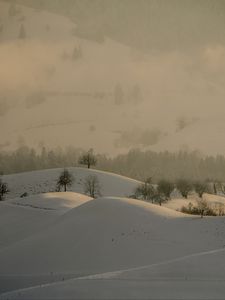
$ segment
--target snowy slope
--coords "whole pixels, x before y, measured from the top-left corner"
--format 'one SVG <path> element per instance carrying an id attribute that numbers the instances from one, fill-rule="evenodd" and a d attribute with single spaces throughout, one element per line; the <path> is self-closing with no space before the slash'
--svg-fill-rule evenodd
<path id="1" fill-rule="evenodd" d="M 224 267 L 221 263 L 225 258 L 225 249 L 219 249 L 214 251 L 204 252 L 191 256 L 186 256 L 182 258 L 164 262 L 135 270 L 132 269 L 115 273 L 106 273 L 99 276 L 94 276 L 87 278 L 67 280 L 66 281 L 34 288 L 21 290 L 4 295 L 1 299 L 37 299 L 46 299 L 46 297 L 57 299 L 113 299 L 165 299 L 188 299 L 192 300 L 201 299 L 224 299 L 225 287 L 224 283 L 225 277 L 225 271 Z"/>
<path id="2" fill-rule="evenodd" d="M 101 171 L 82 168 L 68 168 L 75 180 L 73 185 L 68 189 L 72 191 L 66 192 L 62 192 L 58 193 L 54 192 L 59 174 L 61 173 L 62 169 L 54 169 L 22 173 L 18 174 L 4 175 L 3 180 L 7 182 L 10 190 L 6 197 L 6 201 L 0 202 L 0 248 L 5 247 L 13 243 L 33 234 L 38 231 L 46 227 L 54 221 L 58 220 L 58 217 L 71 209 L 83 204 L 92 199 L 84 194 L 83 182 L 86 177 L 92 174 L 98 177 L 101 188 L 101 194 L 107 196 L 111 195 L 122 196 L 126 196 L 132 194 L 139 182 L 119 175 Z M 22 198 L 18 197 L 26 192 L 28 196 Z"/>
<path id="3" fill-rule="evenodd" d="M 36 233 L 45 229 L 50 225 L 57 221 L 59 216 L 71 209 L 83 204 L 93 199 L 87 196 L 70 192 L 65 193 L 49 193 L 30 196 L 23 198 L 13 198 L 15 199 L 0 202 L 0 250 L 4 247 L 6 247 Z"/>
<path id="4" fill-rule="evenodd" d="M 107 197 L 89 201 L 82 205 L 72 209 L 58 218 L 56 222 L 42 231 L 2 250 L 0 256 L 1 272 L 0 277 L 5 286 L 1 287 L 1 292 L 43 283 L 103 273 L 139 267 L 174 259 L 195 253 L 211 250 L 223 247 L 225 239 L 224 226 L 224 218 L 203 218 L 188 216 L 172 210 L 137 200 L 123 198 Z M 73 294 L 68 294 L 72 299 L 77 294 L 73 289 Z M 67 293 L 67 288 L 63 291 Z"/>
<path id="5" fill-rule="evenodd" d="M 19 174 L 5 175 L 3 176 L 3 180 L 8 183 L 9 189 L 9 193 L 7 196 L 8 199 L 14 198 L 19 196 L 26 192 L 30 195 L 49 192 L 54 192 L 56 189 L 56 184 L 59 176 L 63 169 L 58 168 L 56 169 L 52 169 L 36 171 L 20 173 Z M 72 186 L 68 188 L 71 191 L 79 193 L 84 193 L 84 188 L 83 184 L 86 177 L 90 175 L 97 175 L 101 188 L 101 194 L 104 196 L 122 196 L 120 197 L 128 196 L 133 194 L 134 190 L 140 182 L 126 177 L 111 173 L 92 169 L 83 168 L 75 167 L 68 168 L 74 178 L 74 182 Z"/>
<path id="6" fill-rule="evenodd" d="M 56 216 L 55 211 L 35 209 L 33 209 L 16 205 L 12 205 L 5 202 L 1 202 L 0 205 L 0 248 L 8 246 L 39 231 L 45 228 L 55 220 Z"/>
<path id="7" fill-rule="evenodd" d="M 92 198 L 88 197 L 88 196 L 76 193 L 70 192 L 59 192 L 55 193 L 48 193 L 35 195 L 21 198 L 16 198 L 7 201 L 7 204 L 12 204 L 24 207 L 41 209 L 42 210 L 52 210 L 56 211 L 60 214 L 64 213 L 70 209 L 85 203 L 86 202 L 91 200 Z"/>
<path id="8" fill-rule="evenodd" d="M 165 206 L 165 207 L 180 211 L 183 206 L 188 207 L 189 203 L 191 203 L 194 205 L 192 206 L 197 206 L 197 202 L 199 199 L 200 198 L 196 195 L 192 195 L 187 198 L 189 199 L 181 198 L 173 198 L 167 202 L 162 205 Z M 205 200 L 210 208 L 217 210 L 219 204 L 225 205 L 225 196 L 215 195 L 204 193 L 202 199 Z"/>

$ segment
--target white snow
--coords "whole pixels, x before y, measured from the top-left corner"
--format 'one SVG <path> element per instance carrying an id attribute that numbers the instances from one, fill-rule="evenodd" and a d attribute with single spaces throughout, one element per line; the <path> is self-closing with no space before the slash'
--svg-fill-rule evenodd
<path id="1" fill-rule="evenodd" d="M 86 168 L 70 167 L 70 171 L 76 180 L 67 193 L 56 193 L 56 181 L 62 169 L 43 170 L 2 176 L 11 190 L 4 201 L 0 203 L 0 299 L 180 299 L 224 299 L 225 291 L 225 229 L 225 218 L 189 216 L 176 211 L 190 202 L 196 203 L 195 196 L 188 199 L 174 199 L 160 207 L 146 202 L 125 198 L 134 193 L 138 181 L 114 174 Z M 211 95 L 199 99 L 199 93 L 205 93 L 205 83 L 195 91 L 195 82 L 201 82 L 202 73 L 187 78 L 184 82 L 176 79 L 182 78 L 190 64 L 190 58 L 179 54 L 144 55 L 128 47 L 106 38 L 103 43 L 92 42 L 73 35 L 72 31 L 76 26 L 72 21 L 54 14 L 19 6 L 19 16 L 8 17 L 9 4 L 0 0 L 1 23 L 5 26 L 1 35 L 0 60 L 1 64 L 0 77 L 1 97 L 9 103 L 9 112 L 2 117 L 2 144 L 12 141 L 11 148 L 16 147 L 18 138 L 25 138 L 25 143 L 36 147 L 39 141 L 46 145 L 80 145 L 87 149 L 92 143 L 97 151 L 103 148 L 110 153 L 117 153 L 128 149 L 116 149 L 116 142 L 122 133 L 132 129 L 143 129 L 155 126 L 169 131 L 157 145 L 152 145 L 150 149 L 177 149 L 186 145 L 213 153 L 223 153 L 224 117 L 219 104 L 211 114 Z M 186 116 L 195 116 L 197 101 L 200 108 L 204 104 L 208 110 L 199 111 L 198 120 L 182 131 L 174 132 L 175 120 L 185 110 L 180 95 L 186 104 Z M 98 176 L 101 187 L 102 198 L 93 199 L 83 194 L 84 179 L 90 174 Z M 138 107 L 129 103 L 129 91 L 136 84 L 140 85 L 144 99 Z M 120 106 L 114 105 L 113 90 L 118 81 L 122 84 L 126 96 L 125 102 Z M 36 106 L 27 107 L 26 99 L 38 92 L 44 92 L 46 101 Z M 204 194 L 205 199 L 212 204 L 225 202 L 223 197 Z M 75 46 L 81 46 L 83 57 L 75 62 L 71 58 Z M 18 41 L 18 35 L 21 24 L 25 26 L 27 38 L 24 42 Z M 214 98 L 218 103 L 224 99 L 223 93 L 217 92 Z M 96 97 L 96 93 L 103 93 L 103 99 Z M 88 129 L 94 125 L 96 131 L 92 132 Z M 200 54 L 204 57 L 206 49 L 202 49 Z M 168 76 L 173 68 L 175 76 Z M 29 196 L 20 198 L 26 192 Z M 203 69 L 208 67 L 203 63 Z"/>
<path id="2" fill-rule="evenodd" d="M 7 201 L 7 204 L 12 204 L 35 209 L 49 210 L 53 210 L 56 211 L 60 214 L 64 213 L 65 212 L 70 209 L 80 205 L 92 199 L 92 198 L 85 195 L 80 194 L 72 192 L 57 192 L 53 193 L 49 193 L 34 195 L 26 197 L 20 198 L 16 198 Z"/>
<path id="3" fill-rule="evenodd" d="M 63 281 L 51 284 L 46 284 L 40 287 L 35 287 L 13 292 L 5 295 L 2 299 L 37 299 L 45 299 L 47 294 L 49 298 L 60 299 L 154 299 L 190 299 L 194 300 L 199 299 L 224 299 L 225 287 L 224 283 L 225 273 L 224 267 L 221 263 L 225 258 L 225 249 L 218 249 L 218 250 L 199 253 L 195 255 L 187 256 L 138 269 L 132 269 L 111 274 L 111 273 L 100 276 L 87 277 Z"/>
<path id="4" fill-rule="evenodd" d="M 97 175 L 101 188 L 101 194 L 104 196 L 114 196 L 125 197 L 129 196 L 134 193 L 135 189 L 140 182 L 139 181 L 115 174 L 107 172 L 91 169 L 76 167 L 68 168 L 69 172 L 74 176 L 74 182 L 72 186 L 67 189 L 71 191 L 79 193 L 84 193 L 84 188 L 83 184 L 86 177 L 90 175 Z M 63 170 L 61 167 L 56 169 L 52 169 L 36 171 L 20 173 L 19 174 L 5 175 L 3 176 L 3 180 L 8 183 L 9 189 L 9 193 L 7 196 L 9 199 L 21 196 L 22 194 L 26 192 L 30 195 L 49 192 L 54 192 L 56 189 L 56 185 L 58 178 L 60 174 Z"/>
<path id="5" fill-rule="evenodd" d="M 203 217 L 187 215 L 177 211 L 181 205 L 194 201 L 196 197 L 192 195 L 188 200 L 174 199 L 161 206 L 125 197 L 134 193 L 135 187 L 141 182 L 122 176 L 92 169 L 73 167 L 68 170 L 73 174 L 75 181 L 68 192 L 53 192 L 58 177 L 62 169 L 53 169 L 5 175 L 3 180 L 8 183 L 10 191 L 5 201 L 0 202 L 0 299 L 44 299 L 48 298 L 59 299 L 140 299 L 182 299 L 182 295 L 191 299 L 199 299 L 201 294 L 203 299 L 223 299 L 224 292 L 225 270 L 222 263 L 224 259 L 225 233 L 224 229 L 225 217 Z M 97 176 L 101 185 L 102 197 L 94 199 L 82 194 L 84 179 L 91 174 Z M 210 203 L 223 203 L 224 197 L 206 194 L 202 196 Z M 18 197 L 25 192 L 29 193 L 27 197 Z"/>
<path id="6" fill-rule="evenodd" d="M 203 295 L 214 295 L 216 299 L 221 299 L 224 291 L 224 269 L 221 265 L 223 258 L 223 246 L 225 245 L 224 218 L 203 218 L 185 215 L 176 211 L 138 200 L 115 197 L 104 197 L 93 200 L 87 201 L 81 205 L 68 210 L 67 212 L 57 216 L 52 223 L 45 228 L 1 250 L 0 261 L 1 268 L 0 280 L 3 284 L 1 291 L 6 293 L 1 294 L 0 299 L 46 299 L 46 297 L 57 299 L 125 299 L 148 298 L 179 299 L 182 292 L 193 300 L 205 287 Z M 192 273 L 193 260 L 197 260 L 198 265 Z M 47 213 L 44 209 L 33 209 L 29 210 L 40 211 Z M 214 277 L 218 264 L 219 266 L 218 274 Z M 207 256 L 210 261 L 210 265 L 206 264 Z M 204 275 L 208 269 L 208 276 Z M 214 269 L 209 267 L 215 264 Z"/>
<path id="7" fill-rule="evenodd" d="M 9 200 L 0 202 L 0 251 L 2 247 L 6 247 L 27 237 L 30 236 L 39 231 L 47 228 L 47 226 L 57 219 L 57 216 L 63 214 L 70 209 L 78 206 L 92 200 L 90 197 L 75 193 L 69 192 L 63 193 L 49 193 L 30 196 L 23 198 L 16 198 Z"/>
<path id="8" fill-rule="evenodd" d="M 167 202 L 162 205 L 165 206 L 165 207 L 180 211 L 183 206 L 188 207 L 189 203 L 191 203 L 194 205 L 192 206 L 197 206 L 197 202 L 199 199 L 199 197 L 195 194 L 194 194 L 190 196 L 189 195 L 187 199 L 183 198 L 173 198 Z M 208 194 L 206 192 L 204 195 L 203 193 L 202 199 L 206 201 L 209 207 L 216 209 L 218 204 L 224 204 L 225 206 L 225 198 L 224 196 Z"/>

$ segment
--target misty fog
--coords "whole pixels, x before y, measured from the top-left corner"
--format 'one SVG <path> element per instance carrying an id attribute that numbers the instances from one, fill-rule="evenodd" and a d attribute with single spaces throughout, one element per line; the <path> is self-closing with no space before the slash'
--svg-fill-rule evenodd
<path id="1" fill-rule="evenodd" d="M 165 150 L 173 151 L 181 149 L 199 150 L 205 154 L 224 154 L 225 144 L 224 134 L 225 126 L 224 112 L 225 104 L 225 1 L 174 1 L 114 0 L 110 1 L 96 0 L 55 1 L 20 0 L 16 1 L 0 1 L 0 98 L 1 150 L 12 150 L 24 144 L 39 150 L 43 147 L 51 148 L 72 146 L 85 149 L 93 148 L 98 152 L 113 155 L 126 152 L 133 148 L 156 151 Z"/>

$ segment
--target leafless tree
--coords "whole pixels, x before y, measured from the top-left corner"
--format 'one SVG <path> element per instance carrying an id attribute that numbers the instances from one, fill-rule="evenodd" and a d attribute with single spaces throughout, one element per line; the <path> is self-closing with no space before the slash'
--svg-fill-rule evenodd
<path id="1" fill-rule="evenodd" d="M 88 169 L 89 168 L 93 165 L 96 165 L 97 161 L 97 159 L 94 153 L 93 149 L 90 149 L 90 150 L 80 156 L 79 161 L 80 164 L 87 165 Z"/>
<path id="2" fill-rule="evenodd" d="M 151 200 L 153 203 L 154 199 L 155 189 L 151 182 L 151 177 L 150 177 L 146 179 L 144 183 L 139 184 L 135 190 L 134 194 L 136 198 L 140 198 L 147 201 Z"/>
<path id="3" fill-rule="evenodd" d="M 208 205 L 206 200 L 201 198 L 202 199 L 197 200 L 197 206 L 200 212 L 201 218 L 203 218 L 205 212 L 208 208 Z"/>
<path id="4" fill-rule="evenodd" d="M 4 195 L 8 193 L 9 192 L 7 183 L 3 182 L 1 178 L 0 179 L 0 201 L 1 201 L 4 199 Z"/>
<path id="5" fill-rule="evenodd" d="M 57 189 L 59 192 L 62 185 L 64 188 L 65 193 L 67 190 L 67 186 L 71 186 L 74 180 L 74 179 L 71 173 L 66 169 L 64 169 L 61 173 L 58 179 L 57 184 Z"/>
<path id="6" fill-rule="evenodd" d="M 86 177 L 84 181 L 84 190 L 85 194 L 91 195 L 89 196 L 93 198 L 98 198 L 96 197 L 101 196 L 101 189 L 99 181 L 97 176 L 95 175 L 90 175 Z"/>
<path id="7" fill-rule="evenodd" d="M 176 187 L 180 193 L 181 193 L 182 197 L 187 198 L 189 194 L 192 190 L 192 186 L 191 182 L 185 179 L 178 179 L 176 183 Z"/>
<path id="8" fill-rule="evenodd" d="M 171 193 L 173 192 L 174 188 L 174 184 L 171 182 L 163 179 L 158 182 L 158 190 L 159 194 L 165 195 L 164 196 L 166 200 L 170 199 Z"/>
<path id="9" fill-rule="evenodd" d="M 23 40 L 26 39 L 26 33 L 25 28 L 23 24 L 21 24 L 19 32 L 18 38 Z"/>
<path id="10" fill-rule="evenodd" d="M 217 183 L 213 183 L 216 185 L 217 192 L 218 191 L 223 194 L 225 195 L 225 184 L 222 182 L 218 181 Z"/>
<path id="11" fill-rule="evenodd" d="M 209 187 L 207 183 L 206 182 L 202 182 L 198 181 L 194 183 L 193 186 L 195 191 L 198 195 L 201 199 L 202 197 L 202 195 L 207 192 L 209 191 Z"/>
<path id="12" fill-rule="evenodd" d="M 135 198 L 142 199 L 147 201 L 151 201 L 153 203 L 157 203 L 161 206 L 163 202 L 167 200 L 167 199 L 164 194 L 160 191 L 158 186 L 152 184 L 151 177 L 149 177 L 149 178 L 145 180 L 145 182 L 140 184 L 135 190 L 135 195 L 134 193 Z"/>

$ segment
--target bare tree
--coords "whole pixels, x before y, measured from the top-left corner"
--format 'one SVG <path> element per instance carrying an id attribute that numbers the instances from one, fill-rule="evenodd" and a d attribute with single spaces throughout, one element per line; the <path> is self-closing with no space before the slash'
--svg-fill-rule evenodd
<path id="1" fill-rule="evenodd" d="M 79 47 L 75 47 L 72 54 L 72 60 L 76 60 L 82 57 L 82 51 L 81 46 L 77 46 Z"/>
<path id="2" fill-rule="evenodd" d="M 187 198 L 189 194 L 192 190 L 192 185 L 189 180 L 183 179 L 178 179 L 176 183 L 176 187 L 181 194 L 184 198 Z"/>
<path id="3" fill-rule="evenodd" d="M 215 183 L 214 184 L 215 188 L 217 191 L 218 193 L 218 191 L 223 194 L 225 195 L 225 184 L 219 181 Z"/>
<path id="4" fill-rule="evenodd" d="M 135 190 L 134 194 L 136 198 L 140 198 L 147 201 L 151 200 L 153 204 L 155 192 L 155 189 L 151 181 L 151 177 L 150 177 L 146 179 L 145 182 L 140 184 Z"/>
<path id="5" fill-rule="evenodd" d="M 91 149 L 85 153 L 84 154 L 80 156 L 79 161 L 80 164 L 87 165 L 88 168 L 92 167 L 90 166 L 92 165 L 96 165 L 97 161 L 97 159 L 94 153 L 93 149 Z"/>
<path id="6" fill-rule="evenodd" d="M 207 183 L 206 182 L 202 182 L 198 181 L 199 182 L 195 182 L 193 185 L 195 191 L 198 195 L 201 199 L 203 195 L 203 194 L 209 191 L 209 187 Z"/>
<path id="7" fill-rule="evenodd" d="M 169 181 L 163 179 L 158 182 L 158 190 L 159 194 L 165 195 L 164 196 L 166 200 L 170 199 L 171 193 L 173 192 L 174 188 L 174 184 Z"/>
<path id="8" fill-rule="evenodd" d="M 4 195 L 8 193 L 9 192 L 7 183 L 3 182 L 1 178 L 0 179 L 0 201 L 1 201 L 4 199 Z"/>
<path id="9" fill-rule="evenodd" d="M 216 196 L 217 194 L 217 183 L 215 181 L 213 184 L 213 191 Z"/>
<path id="10" fill-rule="evenodd" d="M 98 198 L 96 197 L 101 196 L 101 189 L 99 181 L 97 176 L 95 175 L 89 175 L 89 176 L 85 178 L 84 183 L 84 190 L 85 194 L 91 195 L 89 196 L 93 198 Z"/>
<path id="11" fill-rule="evenodd" d="M 67 186 L 71 186 L 74 180 L 74 179 L 71 173 L 66 169 L 64 169 L 61 173 L 58 179 L 57 184 L 57 188 L 59 189 L 57 189 L 59 192 L 62 185 L 64 188 L 65 193 L 67 190 Z"/>
<path id="12" fill-rule="evenodd" d="M 21 24 L 18 37 L 20 39 L 25 39 L 26 37 L 26 33 L 25 28 L 23 24 Z"/>
<path id="13" fill-rule="evenodd" d="M 162 192 L 160 192 L 158 187 L 157 185 L 157 189 L 156 187 L 154 191 L 153 200 L 154 202 L 159 204 L 161 206 L 163 202 L 167 201 L 168 200 Z"/>
<path id="14" fill-rule="evenodd" d="M 145 182 L 140 184 L 135 190 L 135 195 L 134 193 L 135 198 L 142 199 L 148 201 L 152 200 L 150 201 L 153 203 L 157 203 L 161 206 L 162 203 L 168 199 L 164 196 L 164 195 L 159 189 L 159 187 L 152 184 L 151 177 L 147 179 L 146 178 Z"/>
<path id="15" fill-rule="evenodd" d="M 202 199 L 197 200 L 197 208 L 198 208 L 200 212 L 201 218 L 203 218 L 205 212 L 208 208 L 208 205 L 206 200 L 201 198 Z"/>

